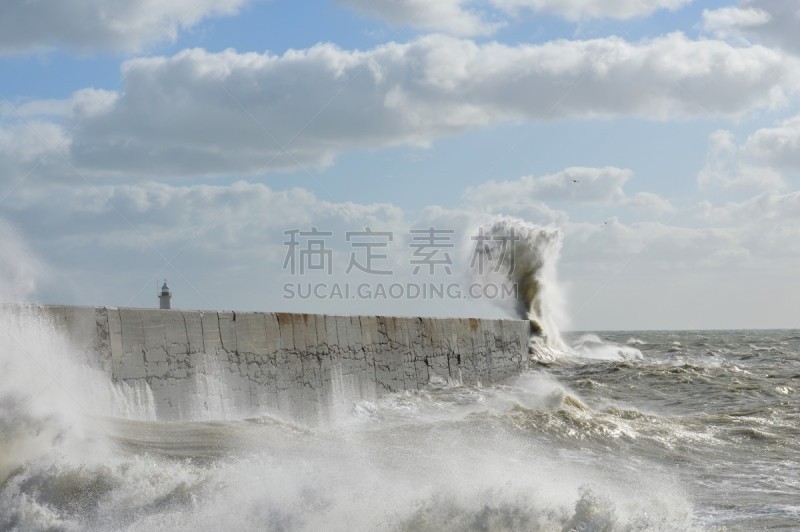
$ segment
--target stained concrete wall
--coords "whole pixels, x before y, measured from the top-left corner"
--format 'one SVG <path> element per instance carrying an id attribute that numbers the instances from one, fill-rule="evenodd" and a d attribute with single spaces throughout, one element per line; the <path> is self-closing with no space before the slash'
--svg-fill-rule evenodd
<path id="1" fill-rule="evenodd" d="M 516 375 L 528 368 L 527 339 L 530 324 L 519 320 L 447 319 L 236 312 L 210 312 L 148 309 L 64 307 L 43 307 L 55 326 L 66 333 L 76 348 L 114 380 L 134 384 L 148 383 L 159 419 L 200 419 L 250 415 L 272 411 L 307 421 L 326 421 L 351 408 L 354 401 L 376 398 L 385 393 L 419 389 L 427 385 L 448 382 L 492 384 Z"/>

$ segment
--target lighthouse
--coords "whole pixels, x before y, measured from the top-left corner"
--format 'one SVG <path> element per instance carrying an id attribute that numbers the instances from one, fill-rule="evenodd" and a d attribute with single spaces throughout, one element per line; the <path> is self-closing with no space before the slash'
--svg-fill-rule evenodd
<path id="1" fill-rule="evenodd" d="M 171 309 L 171 299 L 172 295 L 167 284 L 167 280 L 165 280 L 158 295 L 160 307 L 158 308 L 162 309 Z"/>

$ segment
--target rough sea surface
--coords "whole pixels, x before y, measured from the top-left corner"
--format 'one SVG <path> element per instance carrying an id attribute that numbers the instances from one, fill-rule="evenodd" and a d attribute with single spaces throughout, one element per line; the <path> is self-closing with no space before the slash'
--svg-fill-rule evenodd
<path id="1" fill-rule="evenodd" d="M 630 332 L 565 335 L 574 353 L 542 364 L 513 382 L 492 387 L 443 386 L 356 403 L 331 427 L 305 427 L 270 416 L 167 423 L 151 419 L 142 390 L 105 389 L 80 363 L 60 365 L 59 359 L 68 355 L 46 333 L 18 331 L 2 343 L 7 355 L 0 360 L 0 530 L 642 530 L 791 530 L 800 526 L 800 331 L 757 331 Z"/>

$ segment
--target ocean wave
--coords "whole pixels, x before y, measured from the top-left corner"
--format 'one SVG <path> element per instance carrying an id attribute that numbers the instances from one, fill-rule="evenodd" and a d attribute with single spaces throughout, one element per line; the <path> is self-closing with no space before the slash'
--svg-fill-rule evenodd
<path id="1" fill-rule="evenodd" d="M 571 344 L 572 351 L 576 356 L 587 359 L 606 361 L 635 360 L 643 360 L 643 355 L 640 350 L 629 345 L 622 345 L 607 341 L 594 334 L 584 334 Z"/>
<path id="2" fill-rule="evenodd" d="M 678 494 L 637 492 L 637 480 L 630 486 L 615 484 L 599 476 L 589 480 L 566 467 L 559 474 L 552 468 L 501 466 L 493 471 L 477 464 L 466 472 L 438 468 L 426 474 L 415 468 L 411 477 L 393 469 L 377 470 L 344 458 L 351 471 L 343 470 L 340 464 L 318 460 L 306 464 L 295 460 L 280 461 L 263 454 L 201 468 L 193 464 L 134 457 L 113 465 L 50 464 L 48 468 L 31 468 L 17 475 L 0 492 L 0 525 L 3 529 L 118 530 L 190 529 L 195 530 L 243 529 L 306 530 L 498 530 L 521 529 L 565 530 L 665 530 L 692 528 L 692 507 Z M 519 473 L 531 474 L 523 481 Z"/>
<path id="3" fill-rule="evenodd" d="M 559 332 L 566 321 L 564 309 L 564 298 L 558 282 L 556 266 L 562 245 L 563 233 L 554 226 L 542 227 L 514 217 L 500 217 L 488 226 L 480 228 L 480 234 L 487 236 L 477 251 L 485 259 L 498 262 L 491 271 L 475 273 L 478 282 L 494 282 L 509 283 L 516 287 L 516 300 L 513 312 L 518 318 L 529 321 L 531 330 L 530 352 L 545 362 L 569 351 Z"/>

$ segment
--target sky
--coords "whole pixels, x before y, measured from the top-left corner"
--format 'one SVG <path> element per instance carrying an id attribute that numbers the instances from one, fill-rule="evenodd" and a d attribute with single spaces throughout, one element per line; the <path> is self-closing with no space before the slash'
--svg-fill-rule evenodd
<path id="1" fill-rule="evenodd" d="M 561 244 L 546 252 L 548 297 L 565 330 L 798 328 L 800 321 L 800 8 L 795 1 L 589 0 L 172 0 L 5 0 L 0 11 L 0 274 L 38 303 L 157 307 L 156 287 L 167 278 L 178 308 L 450 316 L 506 316 L 510 306 L 489 294 L 463 297 L 473 278 L 477 229 L 509 216 L 541 227 Z M 462 292 L 412 297 L 413 287 L 457 285 Z"/>

